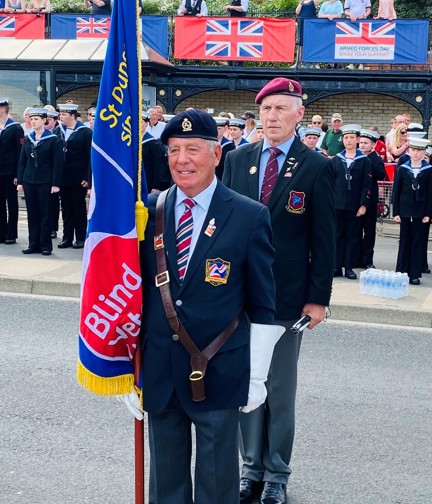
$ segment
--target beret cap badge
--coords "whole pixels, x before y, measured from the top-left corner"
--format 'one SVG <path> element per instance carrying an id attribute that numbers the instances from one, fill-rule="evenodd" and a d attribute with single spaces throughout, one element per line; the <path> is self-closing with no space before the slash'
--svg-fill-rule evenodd
<path id="1" fill-rule="evenodd" d="M 288 88 L 291 93 L 294 91 L 294 87 L 292 83 L 293 82 L 289 82 L 289 84 Z"/>
<path id="2" fill-rule="evenodd" d="M 182 131 L 184 132 L 188 132 L 192 131 L 192 124 L 189 120 L 188 118 L 184 118 L 183 122 L 182 123 Z"/>

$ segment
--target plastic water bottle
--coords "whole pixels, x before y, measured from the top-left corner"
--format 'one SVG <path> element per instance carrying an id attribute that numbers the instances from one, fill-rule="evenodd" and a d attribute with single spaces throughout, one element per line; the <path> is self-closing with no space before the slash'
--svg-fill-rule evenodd
<path id="1" fill-rule="evenodd" d="M 408 296 L 409 284 L 409 280 L 407 272 L 402 274 L 403 280 L 402 279 L 403 286 L 402 290 L 403 296 L 401 297 L 405 297 Z"/>

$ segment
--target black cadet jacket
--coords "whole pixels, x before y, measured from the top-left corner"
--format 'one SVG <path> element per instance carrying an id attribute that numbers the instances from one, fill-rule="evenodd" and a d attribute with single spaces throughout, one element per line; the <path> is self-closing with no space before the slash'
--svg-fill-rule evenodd
<path id="1" fill-rule="evenodd" d="M 64 142 L 64 149 L 62 185 L 80 185 L 83 180 L 89 182 L 91 174 L 91 153 L 92 131 L 89 127 L 85 126 L 81 122 L 77 122 L 76 126 L 66 141 L 65 134 L 66 128 L 62 125 L 55 129 L 54 133 L 58 135 Z"/>
<path id="2" fill-rule="evenodd" d="M 24 132 L 21 126 L 17 123 L 10 119 L 7 119 L 4 129 L 0 130 L 0 176 L 12 176 L 16 178 L 21 149 L 24 139 Z"/>
<path id="3" fill-rule="evenodd" d="M 35 140 L 35 131 L 31 132 L 25 139 L 20 157 L 17 182 L 20 186 L 22 183 L 39 184 L 48 184 L 59 187 L 61 185 L 61 181 L 63 158 L 63 141 L 56 135 L 46 130 L 38 141 Z"/>
<path id="4" fill-rule="evenodd" d="M 370 204 L 377 204 L 378 200 L 378 181 L 382 181 L 386 178 L 386 173 L 384 163 L 381 157 L 373 150 L 368 156 L 371 163 L 371 174 L 372 176 L 371 183 Z"/>
<path id="5" fill-rule="evenodd" d="M 422 162 L 422 166 L 416 178 L 414 173 L 411 167 L 411 162 L 410 160 L 400 166 L 395 177 L 393 188 L 393 216 L 399 215 L 402 218 L 422 218 L 426 216 L 432 217 L 432 168 L 430 164 L 425 161 Z"/>

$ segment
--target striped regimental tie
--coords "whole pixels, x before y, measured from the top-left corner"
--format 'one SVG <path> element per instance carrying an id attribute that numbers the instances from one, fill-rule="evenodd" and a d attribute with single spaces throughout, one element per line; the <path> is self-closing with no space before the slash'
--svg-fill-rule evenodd
<path id="1" fill-rule="evenodd" d="M 193 229 L 193 219 L 191 210 L 196 204 L 194 200 L 190 199 L 186 199 L 182 201 L 186 208 L 179 220 L 176 236 L 177 258 L 178 267 L 180 282 L 184 279 L 188 262 Z"/>
<path id="2" fill-rule="evenodd" d="M 279 149 L 274 147 L 269 147 L 270 156 L 267 162 L 261 191 L 260 200 L 264 205 L 268 205 L 269 200 L 273 189 L 277 180 L 278 176 L 278 164 L 277 157 L 283 152 Z"/>

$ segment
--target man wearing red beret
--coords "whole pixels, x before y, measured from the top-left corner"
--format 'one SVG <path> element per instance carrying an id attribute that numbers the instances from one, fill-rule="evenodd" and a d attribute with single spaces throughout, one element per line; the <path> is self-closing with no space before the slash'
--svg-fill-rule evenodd
<path id="1" fill-rule="evenodd" d="M 309 330 L 325 319 L 326 307 L 329 303 L 335 259 L 336 223 L 333 197 L 334 185 L 334 171 L 328 159 L 305 146 L 295 135 L 295 125 L 303 119 L 302 90 L 298 82 L 284 78 L 276 78 L 263 87 L 256 97 L 256 103 L 260 105 L 260 116 L 265 134 L 265 139 L 229 153 L 226 158 L 223 182 L 229 187 L 266 205 L 270 211 L 275 251 L 274 275 L 276 283 L 276 320 L 288 329 L 304 314 L 311 318 Z M 295 433 L 294 419 L 297 378 L 297 364 L 302 337 L 302 333 L 295 334 L 288 330 L 276 345 L 267 384 L 268 395 L 266 403 L 247 416 L 241 413 L 241 450 L 243 461 L 240 495 L 240 504 L 251 503 L 260 492 L 260 504 L 286 504 L 286 487 L 291 471 L 289 466 Z"/>

